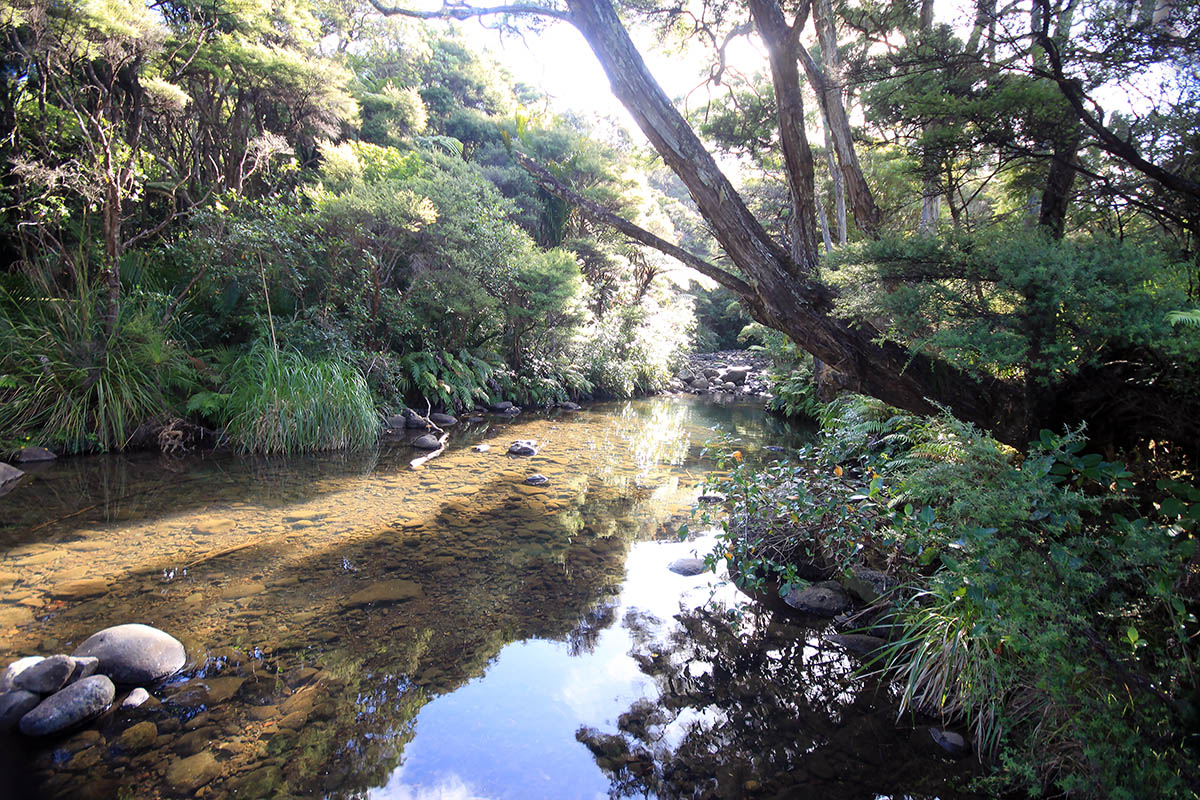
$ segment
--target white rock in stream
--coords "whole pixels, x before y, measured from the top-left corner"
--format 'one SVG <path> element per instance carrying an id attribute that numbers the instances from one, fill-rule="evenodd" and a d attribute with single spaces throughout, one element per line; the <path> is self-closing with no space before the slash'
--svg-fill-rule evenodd
<path id="1" fill-rule="evenodd" d="M 152 682 L 179 671 L 186 663 L 186 652 L 181 642 L 163 631 L 144 624 L 124 624 L 101 630 L 84 641 L 72 654 L 77 657 L 93 656 L 99 659 L 99 672 L 106 674 L 119 684 L 142 684 Z"/>

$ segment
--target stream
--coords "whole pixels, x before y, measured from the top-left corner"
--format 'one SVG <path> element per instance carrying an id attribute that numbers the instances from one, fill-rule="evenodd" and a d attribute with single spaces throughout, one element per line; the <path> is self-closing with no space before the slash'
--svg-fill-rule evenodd
<path id="1" fill-rule="evenodd" d="M 705 555 L 715 541 L 690 518 L 700 484 L 713 466 L 703 450 L 725 436 L 753 463 L 783 457 L 807 435 L 753 406 L 664 397 L 593 405 L 579 411 L 492 416 L 454 428 L 447 452 L 414 472 L 410 436 L 387 440 L 370 452 L 265 458 L 213 453 L 175 457 L 148 453 L 63 459 L 33 474 L 0 500 L 0 666 L 24 655 L 69 652 L 95 630 L 126 622 L 153 624 L 183 641 L 189 657 L 184 670 L 150 689 L 153 699 L 134 710 L 111 710 L 79 731 L 46 740 L 0 740 L 0 797 L 126 798 L 177 797 L 232 798 L 317 797 L 386 800 L 654 797 L 956 798 L 973 774 L 975 761 L 947 759 L 928 736 L 930 722 L 897 717 L 891 690 L 861 675 L 858 662 L 821 640 L 827 623 L 779 616 L 751 604 L 718 573 L 686 577 L 667 570 L 676 558 Z M 538 455 L 514 458 L 505 451 L 516 438 L 538 441 Z M 534 472 L 550 479 L 543 487 L 523 483 Z M 686 521 L 694 530 L 683 542 L 676 531 Z"/>

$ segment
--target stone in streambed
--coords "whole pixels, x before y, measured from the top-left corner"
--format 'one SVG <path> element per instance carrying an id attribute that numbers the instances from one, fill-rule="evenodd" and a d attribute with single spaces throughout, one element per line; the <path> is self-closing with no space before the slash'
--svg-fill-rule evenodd
<path id="1" fill-rule="evenodd" d="M 705 560 L 697 558 L 682 558 L 674 561 L 668 566 L 669 570 L 677 574 L 685 576 L 693 576 L 698 575 L 704 572 L 706 568 Z"/>
<path id="2" fill-rule="evenodd" d="M 41 695 L 20 689 L 16 689 L 0 694 L 0 734 L 12 733 L 17 727 L 20 720 L 23 716 L 41 703 L 42 699 Z"/>
<path id="3" fill-rule="evenodd" d="M 437 412 L 429 414 L 429 420 L 436 425 L 443 428 L 453 426 L 458 424 L 458 419 L 451 415 Z"/>
<path id="4" fill-rule="evenodd" d="M 491 447 L 487 444 L 478 444 L 470 448 L 475 452 L 482 453 L 490 451 Z"/>
<path id="5" fill-rule="evenodd" d="M 44 660 L 42 656 L 28 656 L 16 660 L 10 663 L 0 675 L 0 692 L 8 691 L 14 688 L 14 682 L 17 676 L 27 669 Z"/>
<path id="6" fill-rule="evenodd" d="M 43 695 L 48 695 L 58 691 L 65 685 L 75 669 L 75 664 L 71 656 L 61 655 L 54 655 L 39 662 L 22 671 L 14 680 L 14 687 Z"/>
<path id="7" fill-rule="evenodd" d="M 886 645 L 887 641 L 879 637 L 863 634 L 832 634 L 825 637 L 825 641 L 840 647 L 849 652 L 862 656 L 871 657 L 879 654 Z"/>
<path id="8" fill-rule="evenodd" d="M 140 687 L 132 690 L 124 699 L 120 704 L 120 708 L 126 710 L 139 707 L 152 698 L 146 689 Z"/>
<path id="9" fill-rule="evenodd" d="M 422 589 L 416 582 L 404 579 L 393 579 L 373 584 L 353 594 L 347 598 L 345 605 L 352 607 L 389 604 L 407 601 L 422 596 Z"/>
<path id="10" fill-rule="evenodd" d="M 111 704 L 115 696 L 115 685 L 105 675 L 93 675 L 69 686 L 47 698 L 20 719 L 19 728 L 23 734 L 34 736 L 44 736 L 68 729 L 99 715 Z"/>
<path id="11" fill-rule="evenodd" d="M 49 461 L 55 460 L 57 458 L 56 454 L 45 448 L 34 446 L 26 446 L 17 455 L 14 460 L 20 463 L 27 463 Z"/>
<path id="12" fill-rule="evenodd" d="M 499 401 L 489 406 L 489 410 L 495 413 L 504 413 L 513 408 L 513 403 L 509 401 Z"/>
<path id="13" fill-rule="evenodd" d="M 550 482 L 547 477 L 539 473 L 535 473 L 527 477 L 524 481 L 525 484 L 533 486 L 542 486 L 547 484 Z"/>
<path id="14" fill-rule="evenodd" d="M 147 625 L 134 623 L 115 626 L 97 632 L 84 641 L 72 654 L 77 657 L 92 656 L 99 658 L 99 671 L 109 676 L 114 682 L 128 685 L 152 682 L 175 673 L 183 667 L 186 661 L 186 653 L 182 643 L 165 632 Z"/>
<path id="15" fill-rule="evenodd" d="M 98 671 L 99 663 L 99 659 L 95 657 L 79 657 L 72 659 L 74 663 L 74 668 L 70 676 L 67 681 L 68 686 L 69 685 L 94 674 Z"/>
<path id="16" fill-rule="evenodd" d="M 124 752 L 129 753 L 139 752 L 152 746 L 156 743 L 159 733 L 156 724 L 151 721 L 143 721 L 135 724 L 121 733 L 115 743 L 115 747 Z"/>
<path id="17" fill-rule="evenodd" d="M 80 600 L 105 595 L 109 590 L 109 584 L 102 578 L 82 578 L 80 579 L 63 581 L 52 588 L 48 593 L 51 598 L 64 600 Z"/>
<path id="18" fill-rule="evenodd" d="M 532 440 L 517 440 L 512 443 L 507 452 L 512 455 L 523 456 L 534 456 L 538 454 L 536 442 Z"/>
<path id="19" fill-rule="evenodd" d="M 832 617 L 844 610 L 850 605 L 850 598 L 840 587 L 832 586 L 810 586 L 801 590 L 793 589 L 784 596 L 784 601 L 790 606 L 804 613 L 816 616 Z"/>
<path id="20" fill-rule="evenodd" d="M 439 449 L 442 446 L 437 437 L 430 434 L 423 434 L 415 439 L 412 444 L 414 448 L 431 451 Z"/>
<path id="21" fill-rule="evenodd" d="M 205 751 L 186 758 L 175 759 L 168 768 L 165 776 L 168 785 L 176 792 L 190 794 L 200 787 L 210 782 L 221 774 L 221 767 L 211 752 Z"/>
<path id="22" fill-rule="evenodd" d="M 898 585 L 897 581 L 885 573 L 863 567 L 855 567 L 849 576 L 843 580 L 844 587 L 853 595 L 866 603 L 872 603 L 887 594 Z"/>
<path id="23" fill-rule="evenodd" d="M 1 461 L 0 464 L 0 485 L 2 485 L 21 478 L 25 473 L 21 470 Z"/>
<path id="24" fill-rule="evenodd" d="M 971 747 L 964 737 L 955 732 L 943 729 L 930 727 L 929 732 L 931 737 L 937 745 L 949 755 L 956 758 L 963 757 L 971 752 Z"/>

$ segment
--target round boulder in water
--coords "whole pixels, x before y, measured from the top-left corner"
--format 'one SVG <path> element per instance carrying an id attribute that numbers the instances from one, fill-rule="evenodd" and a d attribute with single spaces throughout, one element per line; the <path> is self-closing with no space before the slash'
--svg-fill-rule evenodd
<path id="1" fill-rule="evenodd" d="M 93 656 L 99 659 L 99 672 L 106 674 L 119 684 L 140 684 L 152 682 L 170 675 L 180 670 L 186 662 L 186 652 L 181 642 L 163 631 L 144 624 L 123 624 L 99 631 L 88 638 L 73 653 L 74 657 Z"/>
<path id="2" fill-rule="evenodd" d="M 105 675 L 94 675 L 75 683 L 47 698 L 20 719 L 19 727 L 22 733 L 32 736 L 46 736 L 73 727 L 102 713 L 112 702 L 115 696 L 115 685 Z"/>
<path id="3" fill-rule="evenodd" d="M 438 438 L 431 434 L 425 434 L 416 438 L 411 445 L 415 448 L 430 451 L 439 449 L 442 445 Z"/>

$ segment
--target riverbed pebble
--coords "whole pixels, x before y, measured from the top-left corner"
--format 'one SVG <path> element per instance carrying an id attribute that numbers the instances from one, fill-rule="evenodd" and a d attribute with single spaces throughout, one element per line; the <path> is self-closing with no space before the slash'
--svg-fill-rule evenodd
<path id="1" fill-rule="evenodd" d="M 0 734 L 10 733 L 16 729 L 20 720 L 23 716 L 41 703 L 42 698 L 39 694 L 20 689 L 14 689 L 0 694 Z"/>
<path id="2" fill-rule="evenodd" d="M 143 624 L 134 623 L 114 626 L 97 632 L 84 641 L 74 652 L 73 656 L 93 656 L 99 659 L 99 671 L 107 675 L 116 683 L 130 685 L 152 682 L 168 676 L 180 670 L 186 662 L 186 651 L 179 641 L 162 630 Z"/>
<path id="3" fill-rule="evenodd" d="M 27 669 L 45 659 L 41 656 L 27 656 L 16 660 L 10 663 L 0 675 L 0 692 L 7 691 L 14 688 L 14 682 L 17 676 Z"/>

